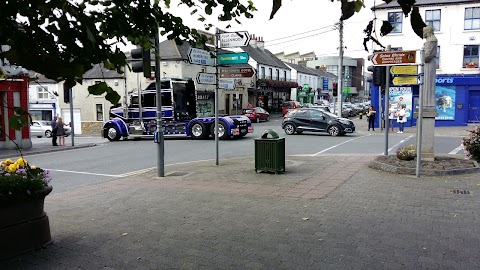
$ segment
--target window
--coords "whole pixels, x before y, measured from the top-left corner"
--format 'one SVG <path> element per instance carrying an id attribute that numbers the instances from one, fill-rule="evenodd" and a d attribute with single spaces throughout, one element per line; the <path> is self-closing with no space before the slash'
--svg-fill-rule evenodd
<path id="1" fill-rule="evenodd" d="M 465 8 L 464 30 L 473 30 L 480 29 L 480 7 L 473 7 L 469 8 Z"/>
<path id="2" fill-rule="evenodd" d="M 47 99 L 49 98 L 48 89 L 48 88 L 41 86 L 37 86 L 37 99 Z"/>
<path id="3" fill-rule="evenodd" d="M 284 79 L 286 82 L 287 78 L 287 71 L 284 71 Z"/>
<path id="4" fill-rule="evenodd" d="M 436 63 L 436 68 L 439 69 L 440 67 L 440 46 L 438 46 L 437 49 L 437 51 L 435 59 L 437 64 Z"/>
<path id="5" fill-rule="evenodd" d="M 388 15 L 388 20 L 391 24 L 393 28 L 392 33 L 401 33 L 402 31 L 402 27 L 403 13 L 401 12 L 389 12 Z"/>
<path id="6" fill-rule="evenodd" d="M 479 45 L 465 45 L 464 48 L 463 67 L 466 68 L 464 67 L 474 68 L 472 67 L 478 68 L 479 66 Z"/>
<path id="7" fill-rule="evenodd" d="M 269 79 L 273 79 L 272 76 L 273 78 L 273 73 L 272 68 L 269 68 Z"/>
<path id="8" fill-rule="evenodd" d="M 103 105 L 101 104 L 96 104 L 96 120 L 99 121 L 103 121 Z"/>
<path id="9" fill-rule="evenodd" d="M 425 22 L 427 25 L 431 25 L 433 28 L 435 32 L 440 31 L 440 27 L 441 11 L 440 9 L 435 9 L 437 10 L 426 10 L 425 17 Z"/>
<path id="10" fill-rule="evenodd" d="M 265 67 L 261 67 L 261 78 L 264 79 L 265 79 Z"/>
<path id="11" fill-rule="evenodd" d="M 279 78 L 279 74 L 280 74 L 278 69 L 276 69 L 276 80 L 277 80 L 281 79 Z"/>

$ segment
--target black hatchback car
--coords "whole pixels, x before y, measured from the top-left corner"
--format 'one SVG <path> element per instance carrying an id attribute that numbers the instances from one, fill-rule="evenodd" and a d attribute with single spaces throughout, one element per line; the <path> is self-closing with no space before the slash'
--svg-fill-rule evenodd
<path id="1" fill-rule="evenodd" d="M 354 124 L 350 119 L 342 118 L 321 109 L 311 108 L 300 108 L 298 109 L 291 110 L 284 116 L 282 126 L 286 134 L 291 135 L 296 134 L 294 133 L 300 134 L 304 131 L 317 132 L 327 132 L 332 136 L 344 135 L 347 133 L 352 133 L 356 130 Z"/>

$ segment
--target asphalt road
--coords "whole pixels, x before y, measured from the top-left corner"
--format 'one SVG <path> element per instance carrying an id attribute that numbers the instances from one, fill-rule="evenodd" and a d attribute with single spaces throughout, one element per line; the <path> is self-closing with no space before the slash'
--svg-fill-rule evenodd
<path id="1" fill-rule="evenodd" d="M 96 147 L 34 155 L 28 157 L 29 162 L 40 167 L 50 169 L 53 176 L 55 191 L 66 191 L 81 187 L 112 180 L 119 177 L 137 174 L 157 168 L 157 146 L 151 139 L 111 142 L 99 137 L 83 137 L 75 137 L 76 144 L 91 142 L 98 143 Z M 286 155 L 306 155 L 310 156 L 331 155 L 379 155 L 384 153 L 384 134 L 380 132 L 370 133 L 356 133 L 338 137 L 332 137 L 325 133 L 311 133 L 305 132 L 301 135 L 286 135 L 281 128 L 281 118 L 274 118 L 270 122 L 254 123 L 254 133 L 237 140 L 219 141 L 219 160 L 230 158 L 254 156 L 254 138 L 260 138 L 266 129 L 272 129 L 285 138 L 286 148 Z M 203 160 L 210 160 L 215 161 L 215 143 L 213 139 L 196 141 L 186 138 L 165 139 L 165 152 L 164 163 L 168 174 L 168 165 Z M 435 150 L 437 154 L 463 154 L 463 149 L 459 148 L 461 142 L 459 137 L 436 137 L 435 144 Z M 411 134 L 400 134 L 392 133 L 389 137 L 389 153 L 393 154 L 398 147 L 410 144 L 415 144 L 415 136 Z M 44 138 L 33 138 L 33 144 L 50 143 L 50 139 Z M 70 144 L 70 138 L 66 138 L 66 143 Z"/>

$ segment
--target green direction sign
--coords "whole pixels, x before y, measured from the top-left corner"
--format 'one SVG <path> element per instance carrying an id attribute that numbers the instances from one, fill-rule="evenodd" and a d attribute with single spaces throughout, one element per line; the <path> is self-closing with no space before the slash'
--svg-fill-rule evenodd
<path id="1" fill-rule="evenodd" d="M 245 64 L 249 61 L 249 57 L 248 53 L 244 52 L 239 52 L 241 53 L 234 53 L 218 54 L 217 60 L 217 64 L 220 65 L 239 64 Z"/>
<path id="2" fill-rule="evenodd" d="M 416 75 L 418 71 L 418 67 L 415 65 L 405 65 L 403 66 L 392 66 L 390 69 L 390 73 L 393 75 Z"/>
<path id="3" fill-rule="evenodd" d="M 303 90 L 306 91 L 310 90 L 309 89 L 309 84 L 304 84 L 303 86 Z"/>

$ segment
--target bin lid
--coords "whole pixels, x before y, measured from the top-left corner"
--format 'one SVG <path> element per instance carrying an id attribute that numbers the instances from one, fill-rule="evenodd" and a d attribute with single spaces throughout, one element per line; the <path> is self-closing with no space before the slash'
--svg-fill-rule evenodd
<path id="1" fill-rule="evenodd" d="M 263 139 L 278 139 L 279 137 L 278 133 L 272 129 L 268 129 L 264 131 L 261 137 Z M 271 136 L 268 136 L 269 135 Z"/>

